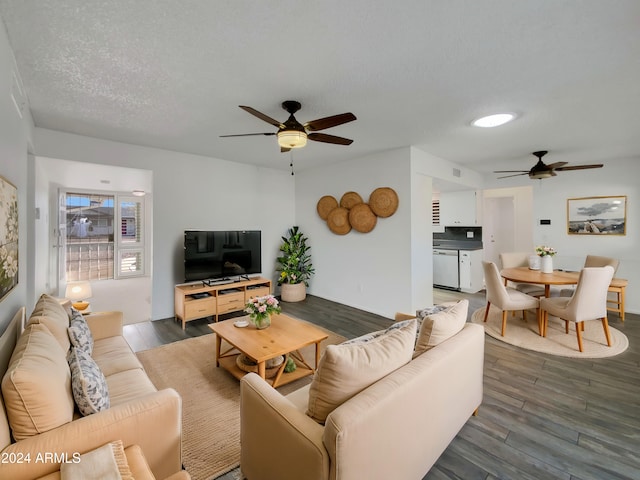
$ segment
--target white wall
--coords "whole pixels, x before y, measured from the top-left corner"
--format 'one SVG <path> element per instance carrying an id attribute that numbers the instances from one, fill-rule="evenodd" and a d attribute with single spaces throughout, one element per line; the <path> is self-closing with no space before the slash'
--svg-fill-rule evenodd
<path id="1" fill-rule="evenodd" d="M 296 222 L 309 238 L 313 263 L 316 271 L 310 282 L 309 293 L 391 318 L 396 311 L 412 311 L 413 306 L 411 284 L 411 207 L 410 154 L 409 149 L 400 149 L 335 164 L 325 167 L 296 173 Z M 325 221 L 320 218 L 316 210 L 317 201 L 324 195 L 332 195 L 339 201 L 343 194 L 349 191 L 356 191 L 366 203 L 371 192 L 377 187 L 391 187 L 399 194 L 399 207 L 395 214 L 387 218 L 378 218 L 375 228 L 369 233 L 364 234 L 353 230 L 345 235 L 336 235 L 330 231 Z"/>
<path id="2" fill-rule="evenodd" d="M 12 89 L 15 93 L 14 78 L 19 82 L 13 54 L 9 44 L 4 24 L 0 18 L 0 175 L 17 187 L 18 191 L 19 239 L 19 260 L 18 285 L 0 301 L 0 333 L 4 331 L 8 323 L 19 308 L 24 305 L 31 309 L 34 304 L 34 300 L 28 298 L 29 271 L 33 268 L 33 262 L 28 253 L 28 231 L 29 219 L 34 216 L 28 209 L 29 189 L 34 187 L 29 185 L 28 179 L 29 161 L 28 154 L 32 133 L 32 120 L 27 106 L 23 105 L 21 116 L 12 98 Z"/>
<path id="3" fill-rule="evenodd" d="M 640 222 L 640 213 L 638 206 L 640 199 L 640 161 L 636 159 L 612 161 L 601 169 L 559 172 L 557 176 L 549 179 L 533 181 L 524 176 L 496 181 L 491 175 L 486 177 L 488 187 L 508 187 L 518 185 L 533 185 L 533 213 L 530 219 L 532 226 L 533 246 L 544 244 L 552 246 L 558 250 L 558 254 L 554 257 L 554 267 L 575 270 L 579 270 L 588 254 L 618 258 L 621 263 L 615 276 L 629 279 L 626 298 L 626 311 L 640 314 Z M 567 230 L 567 198 L 627 195 L 627 230 L 625 236 L 585 235 L 568 235 Z M 551 219 L 551 225 L 539 225 L 540 219 Z"/>
<path id="4" fill-rule="evenodd" d="M 153 237 L 152 320 L 174 316 L 173 286 L 184 281 L 183 256 L 183 230 L 188 229 L 256 229 L 262 231 L 262 264 L 264 276 L 275 280 L 275 262 L 281 237 L 294 222 L 294 195 L 293 178 L 288 172 L 252 166 L 211 158 L 114 142 L 37 128 L 35 132 L 36 155 L 40 156 L 106 165 L 121 166 L 148 170 L 153 173 Z M 117 306 L 118 296 L 114 294 L 113 305 Z"/>

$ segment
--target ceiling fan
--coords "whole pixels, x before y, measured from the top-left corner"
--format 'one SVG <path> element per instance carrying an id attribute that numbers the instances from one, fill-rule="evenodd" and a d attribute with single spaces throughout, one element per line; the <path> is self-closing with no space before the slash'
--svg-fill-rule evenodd
<path id="1" fill-rule="evenodd" d="M 513 173 L 513 175 L 509 175 L 498 177 L 499 179 L 522 175 L 528 175 L 532 179 L 542 179 L 556 176 L 556 171 L 564 171 L 588 169 L 598 168 L 602 168 L 603 164 L 565 166 L 569 162 L 558 162 L 550 164 L 546 164 L 542 161 L 542 157 L 546 155 L 549 151 L 537 151 L 532 154 L 538 158 L 538 162 L 529 170 L 512 170 L 494 171 L 494 173 Z"/>
<path id="2" fill-rule="evenodd" d="M 294 115 L 297 111 L 301 109 L 301 103 L 297 101 L 287 100 L 282 103 L 282 108 L 290 114 L 289 118 L 284 122 L 280 122 L 248 106 L 239 106 L 244 110 L 264 121 L 278 128 L 278 132 L 256 133 L 229 135 L 221 135 L 221 137 L 233 137 L 263 135 L 266 136 L 272 136 L 276 135 L 282 152 L 286 152 L 292 149 L 304 147 L 308 140 L 341 145 L 350 145 L 354 140 L 322 133 L 315 133 L 315 132 L 333 127 L 356 120 L 355 114 L 349 113 L 345 113 L 322 118 L 310 121 L 303 124 L 297 121 Z"/>

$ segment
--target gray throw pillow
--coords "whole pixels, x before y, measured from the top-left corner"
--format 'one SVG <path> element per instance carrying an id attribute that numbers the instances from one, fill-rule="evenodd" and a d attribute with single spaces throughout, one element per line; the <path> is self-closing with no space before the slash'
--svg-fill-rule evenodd
<path id="1" fill-rule="evenodd" d="M 90 355 L 89 355 L 82 349 L 71 347 L 68 357 L 68 361 L 71 372 L 71 379 L 72 391 L 75 402 L 81 414 L 85 416 L 110 408 L 110 402 L 106 378 Z"/>
<path id="2" fill-rule="evenodd" d="M 85 351 L 88 355 L 92 355 L 94 341 L 89 327 L 83 315 L 77 310 L 72 307 L 71 309 L 72 313 L 68 330 L 69 339 L 72 346 L 79 348 Z"/>

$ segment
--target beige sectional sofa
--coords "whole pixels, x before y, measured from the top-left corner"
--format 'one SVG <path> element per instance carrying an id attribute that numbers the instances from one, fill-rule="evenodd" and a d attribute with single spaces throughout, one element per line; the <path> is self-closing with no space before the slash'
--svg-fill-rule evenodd
<path id="1" fill-rule="evenodd" d="M 71 311 L 54 298 L 43 295 L 38 302 L 32 315 L 24 322 L 24 308 L 12 321 L 0 340 L 0 375 L 3 379 L 0 407 L 0 457 L 0 477 L 14 480 L 42 478 L 59 478 L 60 463 L 114 441 L 121 440 L 135 477 L 163 479 L 175 474 L 175 478 L 190 478 L 186 472 L 181 472 L 181 436 L 182 420 L 180 396 L 172 388 L 158 391 L 146 375 L 142 366 L 123 336 L 123 320 L 121 312 L 107 312 L 85 315 L 93 339 L 91 356 L 104 376 L 108 389 L 108 408 L 83 416 L 79 413 L 72 391 L 71 374 L 67 359 L 71 344 L 67 332 Z"/>
<path id="2" fill-rule="evenodd" d="M 312 408 L 317 412 L 317 400 L 311 401 L 318 388 L 317 377 L 325 374 L 326 364 L 322 362 L 332 346 L 327 347 L 311 385 L 284 396 L 270 386 L 256 374 L 249 374 L 241 380 L 241 470 L 248 480 L 299 480 L 355 480 L 422 479 L 481 403 L 483 390 L 484 332 L 482 326 L 466 323 L 467 305 L 461 305 L 455 332 L 449 328 L 452 324 L 445 318 L 445 329 L 436 334 L 434 323 L 423 322 L 413 355 L 409 352 L 408 361 L 336 406 L 331 406 L 324 422 L 310 414 Z M 383 363 L 399 358 L 387 343 L 384 354 L 376 360 L 372 350 L 381 339 L 374 338 L 361 345 L 336 346 L 333 356 L 357 362 L 355 381 L 363 379 L 363 364 L 374 358 L 374 363 Z M 350 382 L 342 378 L 337 382 L 325 381 L 324 389 L 349 387 Z M 333 366 L 345 370 L 345 362 L 337 361 Z M 434 331 L 429 338 L 422 334 L 433 327 Z M 396 342 L 400 334 L 391 332 Z"/>

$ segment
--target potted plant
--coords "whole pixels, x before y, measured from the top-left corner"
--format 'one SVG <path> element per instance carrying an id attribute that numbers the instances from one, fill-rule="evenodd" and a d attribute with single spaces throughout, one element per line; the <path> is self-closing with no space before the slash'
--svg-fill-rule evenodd
<path id="1" fill-rule="evenodd" d="M 281 286 L 281 300 L 288 302 L 295 302 L 304 300 L 306 297 L 306 288 L 308 285 L 308 280 L 314 272 L 309 251 L 310 247 L 307 244 L 307 237 L 302 234 L 297 225 L 289 229 L 287 237 L 282 237 L 283 242 L 280 247 L 281 256 L 277 258 L 278 266 L 276 270 L 280 273 L 277 284 Z"/>

